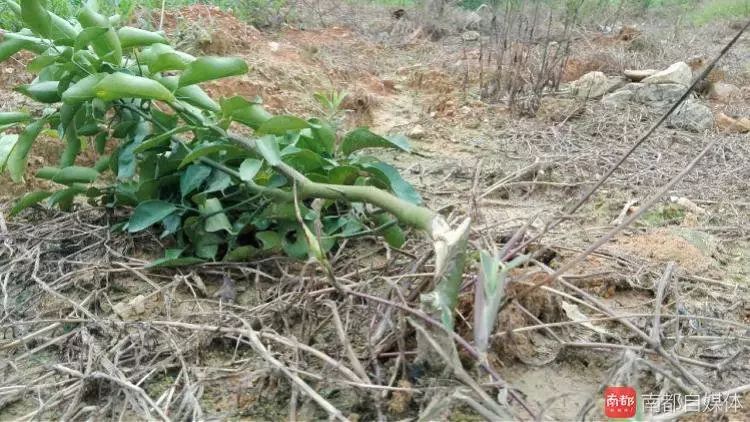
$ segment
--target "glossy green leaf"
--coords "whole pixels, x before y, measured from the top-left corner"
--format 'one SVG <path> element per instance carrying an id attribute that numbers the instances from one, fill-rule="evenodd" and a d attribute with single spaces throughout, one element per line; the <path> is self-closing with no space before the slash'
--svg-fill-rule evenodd
<path id="1" fill-rule="evenodd" d="M 360 174 L 360 170 L 356 167 L 350 166 L 338 166 L 331 169 L 328 174 L 328 183 L 334 184 L 345 185 L 353 185 Z"/>
<path id="2" fill-rule="evenodd" d="M 247 182 L 252 181 L 262 167 L 262 161 L 252 158 L 248 158 L 243 161 L 240 166 L 239 169 L 240 176 L 242 180 Z"/>
<path id="3" fill-rule="evenodd" d="M 73 166 L 69 166 L 64 168 L 48 167 L 44 167 L 38 170 L 36 174 L 38 178 L 44 179 L 63 184 L 82 183 L 90 183 L 97 179 L 100 173 L 94 169 L 89 167 Z"/>
<path id="4" fill-rule="evenodd" d="M 409 152 L 411 148 L 406 138 L 402 136 L 398 136 L 383 137 L 372 132 L 368 128 L 360 127 L 348 133 L 344 138 L 341 145 L 341 152 L 347 156 L 358 150 L 366 148 L 389 148 L 400 149 L 404 151 Z"/>
<path id="5" fill-rule="evenodd" d="M 33 99 L 42 103 L 47 103 L 47 104 L 59 102 L 61 98 L 58 91 L 59 81 L 46 81 L 44 82 L 39 82 L 28 85 L 21 85 L 16 88 L 16 90 Z"/>
<path id="6" fill-rule="evenodd" d="M 400 198 L 417 205 L 421 204 L 422 200 L 418 192 L 407 182 L 402 178 L 397 169 L 385 163 L 378 162 L 374 163 L 361 164 L 361 167 L 373 174 L 379 179 L 389 185 L 394 194 Z"/>
<path id="7" fill-rule="evenodd" d="M 23 177 L 25 172 L 28 159 L 28 154 L 34 142 L 47 122 L 43 120 L 38 120 L 28 125 L 20 135 L 14 147 L 8 156 L 6 166 L 14 182 L 19 182 L 23 181 Z"/>
<path id="8" fill-rule="evenodd" d="M 309 120 L 311 131 L 320 148 L 315 148 L 315 151 L 324 152 L 331 154 L 334 152 L 336 137 L 335 131 L 329 123 L 323 120 L 315 118 Z"/>
<path id="9" fill-rule="evenodd" d="M 5 61 L 13 55 L 28 47 L 31 43 L 29 41 L 21 39 L 7 38 L 0 42 L 0 62 Z"/>
<path id="10" fill-rule="evenodd" d="M 155 32 L 148 31 L 137 28 L 125 26 L 120 28 L 117 32 L 120 42 L 122 48 L 141 47 L 157 43 L 167 44 L 168 42 L 162 34 Z"/>
<path id="11" fill-rule="evenodd" d="M 38 74 L 48 66 L 57 61 L 59 57 L 58 55 L 48 55 L 46 54 L 38 56 L 31 61 L 26 67 L 27 71 L 31 73 Z"/>
<path id="12" fill-rule="evenodd" d="M 150 72 L 154 73 L 172 70 L 182 70 L 186 68 L 187 64 L 181 55 L 175 52 L 170 51 L 158 55 L 152 62 L 147 65 Z"/>
<path id="13" fill-rule="evenodd" d="M 221 202 L 216 198 L 209 198 L 201 205 L 198 206 L 201 213 L 205 218 L 205 223 L 204 225 L 205 231 L 210 233 L 224 230 L 229 233 L 232 233 L 232 226 L 223 210 Z"/>
<path id="14" fill-rule="evenodd" d="M 394 218 L 382 213 L 377 215 L 375 220 L 379 226 L 390 225 L 381 232 L 383 237 L 390 246 L 396 248 L 401 248 L 406 240 L 403 230 L 396 224 L 391 223 L 398 223 Z"/>
<path id="15" fill-rule="evenodd" d="M 281 157 L 277 141 L 274 136 L 265 136 L 256 140 L 256 144 L 258 151 L 263 157 L 271 166 L 275 166 L 281 163 Z"/>
<path id="16" fill-rule="evenodd" d="M 85 50 L 91 44 L 96 40 L 102 37 L 110 30 L 109 26 L 104 27 L 102 26 L 92 26 L 82 30 L 77 36 L 76 40 L 74 45 L 76 50 Z"/>
<path id="17" fill-rule="evenodd" d="M 178 89 L 173 93 L 177 99 L 183 101 L 196 107 L 218 113 L 221 109 L 221 107 L 197 85 L 190 85 Z"/>
<path id="18" fill-rule="evenodd" d="M 236 96 L 221 101 L 221 110 L 224 117 L 238 122 L 254 129 L 256 129 L 273 116 L 265 110 L 261 104 L 247 101 L 244 97 Z"/>
<path id="19" fill-rule="evenodd" d="M 327 163 L 321 156 L 309 150 L 301 150 L 297 149 L 296 151 L 289 152 L 285 150 L 282 154 L 282 160 L 291 166 L 304 174 L 318 170 L 323 168 Z"/>
<path id="20" fill-rule="evenodd" d="M 242 155 L 243 154 L 247 154 L 248 152 L 235 146 L 228 144 L 218 143 L 220 144 L 209 144 L 198 147 L 189 153 L 181 162 L 179 166 L 181 168 L 205 156 L 222 152 L 229 152 Z"/>
<path id="21" fill-rule="evenodd" d="M 160 83 L 154 80 L 143 77 L 118 72 L 105 76 L 94 88 L 97 97 L 106 101 L 111 101 L 124 98 L 132 98 L 151 99 L 167 101 L 174 101 L 175 99 L 172 93 Z"/>
<path id="22" fill-rule="evenodd" d="M 15 146 L 19 138 L 18 134 L 4 134 L 0 136 L 0 173 L 4 170 L 8 157 Z"/>
<path id="23" fill-rule="evenodd" d="M 241 58 L 219 57 L 201 57 L 190 63 L 179 78 L 179 87 L 183 87 L 189 85 L 222 78 L 244 74 L 248 72 L 248 67 L 245 61 Z"/>
<path id="24" fill-rule="evenodd" d="M 68 211 L 71 209 L 74 200 L 77 195 L 83 194 L 86 190 L 86 186 L 73 185 L 69 187 L 56 192 L 51 195 L 48 200 L 48 205 L 51 207 L 57 205 L 61 210 Z"/>
<path id="25" fill-rule="evenodd" d="M 90 75 L 85 77 L 67 88 L 62 95 L 62 101 L 67 104 L 76 104 L 93 99 L 96 95 L 95 87 L 108 75 L 103 73 L 101 73 Z"/>
<path id="26" fill-rule="evenodd" d="M 211 167 L 195 164 L 188 167 L 182 174 L 180 178 L 180 190 L 183 198 L 197 189 L 204 183 L 211 173 Z"/>
<path id="27" fill-rule="evenodd" d="M 131 233 L 143 230 L 161 221 L 169 215 L 177 211 L 178 209 L 176 205 L 162 200 L 151 200 L 140 203 L 136 208 L 130 218 L 128 224 L 128 231 Z"/>
<path id="28" fill-rule="evenodd" d="M 0 112 L 0 126 L 4 126 L 7 125 L 21 122 L 25 122 L 31 120 L 31 116 L 29 113 L 19 112 Z"/>
<path id="29" fill-rule="evenodd" d="M 104 27 L 109 28 L 107 32 L 98 37 L 90 41 L 99 58 L 109 61 L 117 66 L 121 65 L 122 59 L 122 46 L 116 32 L 112 29 L 109 20 L 104 16 L 96 12 L 95 8 L 90 3 L 81 8 L 78 14 L 78 20 L 84 28 L 95 27 Z"/>
<path id="30" fill-rule="evenodd" d="M 51 38 L 51 18 L 45 7 L 46 2 L 41 0 L 20 0 L 21 12 L 21 18 L 28 28 L 45 38 Z"/>
<path id="31" fill-rule="evenodd" d="M 152 149 L 169 145 L 172 139 L 172 137 L 180 133 L 189 131 L 193 128 L 189 126 L 181 126 L 168 131 L 149 138 L 143 142 L 138 145 L 134 150 L 135 153 L 141 153 Z"/>
<path id="32" fill-rule="evenodd" d="M 269 119 L 260 125 L 256 131 L 260 134 L 283 135 L 290 131 L 298 131 L 310 127 L 310 124 L 306 121 L 296 116 L 282 115 L 280 116 L 274 116 Z"/>
<path id="33" fill-rule="evenodd" d="M 51 193 L 46 191 L 37 191 L 28 193 L 18 200 L 14 205 L 10 211 L 10 216 L 16 215 L 23 210 L 33 205 L 37 204 L 51 195 Z"/>

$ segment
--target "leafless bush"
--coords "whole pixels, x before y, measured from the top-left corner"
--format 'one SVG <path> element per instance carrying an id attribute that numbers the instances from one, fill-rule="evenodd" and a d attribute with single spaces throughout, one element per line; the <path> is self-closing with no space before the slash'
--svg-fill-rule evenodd
<path id="1" fill-rule="evenodd" d="M 539 99 L 545 89 L 556 89 L 561 81 L 561 76 L 569 54 L 573 28 L 577 23 L 583 0 L 568 2 L 563 10 L 557 10 L 540 2 L 531 3 L 507 1 L 500 4 L 495 8 L 488 43 L 482 43 L 480 57 L 480 92 L 483 100 L 493 102 L 505 101 L 514 112 L 523 115 L 535 115 L 539 107 Z"/>

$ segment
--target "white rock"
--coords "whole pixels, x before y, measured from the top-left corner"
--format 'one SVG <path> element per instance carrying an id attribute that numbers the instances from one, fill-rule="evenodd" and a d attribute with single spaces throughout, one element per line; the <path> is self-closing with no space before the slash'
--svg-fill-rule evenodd
<path id="1" fill-rule="evenodd" d="M 613 77 L 607 77 L 604 73 L 597 71 L 593 71 L 585 74 L 577 80 L 571 83 L 572 92 L 579 98 L 589 98 L 593 99 L 600 98 L 606 94 L 615 90 L 624 84 L 623 78 Z"/>
<path id="2" fill-rule="evenodd" d="M 646 78 L 656 74 L 659 70 L 651 69 L 645 69 L 641 70 L 624 70 L 623 74 L 625 77 L 634 82 L 639 82 Z"/>
<path id="3" fill-rule="evenodd" d="M 691 68 L 684 62 L 678 62 L 673 64 L 666 69 L 658 72 L 650 76 L 643 79 L 641 83 L 648 84 L 656 84 L 673 83 L 688 86 L 691 84 L 692 74 Z"/>
<path id="4" fill-rule="evenodd" d="M 425 129 L 420 125 L 416 125 L 409 131 L 408 136 L 409 137 L 413 139 L 422 139 L 425 135 Z"/>

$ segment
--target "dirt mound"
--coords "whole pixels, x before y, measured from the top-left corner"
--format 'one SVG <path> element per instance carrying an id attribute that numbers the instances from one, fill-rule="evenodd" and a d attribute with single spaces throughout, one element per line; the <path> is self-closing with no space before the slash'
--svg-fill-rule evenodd
<path id="1" fill-rule="evenodd" d="M 707 253 L 707 252 L 675 231 L 661 228 L 627 238 L 621 238 L 620 245 L 624 250 L 647 259 L 663 263 L 674 261 L 684 270 L 690 273 L 701 273 L 710 269 L 715 261 Z"/>
<path id="2" fill-rule="evenodd" d="M 242 51 L 261 38 L 260 33 L 256 28 L 243 22 L 230 13 L 213 6 L 197 4 L 167 11 L 164 15 L 162 27 L 171 38 L 176 40 L 179 46 L 188 47 L 192 45 L 193 49 L 209 54 L 223 54 Z M 150 20 L 154 27 L 158 27 L 161 20 L 161 12 L 155 11 L 150 15 Z"/>

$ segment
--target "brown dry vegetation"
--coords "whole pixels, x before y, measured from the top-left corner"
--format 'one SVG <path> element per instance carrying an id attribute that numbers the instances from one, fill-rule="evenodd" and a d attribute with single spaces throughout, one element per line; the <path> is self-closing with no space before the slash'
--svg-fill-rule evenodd
<path id="1" fill-rule="evenodd" d="M 316 266 L 279 257 L 241 264 L 212 263 L 176 270 L 149 271 L 143 267 L 169 244 L 152 233 L 129 236 L 109 230 L 125 213 L 82 205 L 72 214 L 36 208 L 8 222 L 3 218 L 11 197 L 36 187 L 33 178 L 19 188 L 2 175 L 0 221 L 0 419 L 207 419 L 306 420 L 325 418 L 324 402 L 350 420 L 479 419 L 480 415 L 464 397 L 473 393 L 444 360 L 419 361 L 414 328 L 394 304 L 418 309 L 419 295 L 428 289 L 433 269 L 430 245 L 415 232 L 402 250 L 392 250 L 376 238 L 351 239 L 331 259 L 338 279 L 358 294 L 337 293 Z M 519 396 L 543 420 L 602 419 L 603 385 L 634 385 L 644 394 L 724 391 L 747 386 L 750 370 L 747 342 L 750 338 L 748 192 L 750 149 L 748 135 L 709 132 L 697 135 L 663 127 L 628 159 L 579 212 L 531 245 L 551 251 L 537 262 L 512 274 L 507 293 L 511 303 L 501 313 L 488 359 L 509 387 L 498 389 L 465 352 L 458 355 L 464 369 L 494 397 Z M 332 89 L 348 91 L 346 125 L 366 124 L 383 133 L 412 133 L 416 155 L 385 154 L 420 191 L 430 207 L 453 219 L 473 216 L 472 243 L 497 245 L 530 220 L 530 234 L 540 233 L 565 204 L 588 189 L 659 116 L 635 104 L 622 111 L 552 93 L 543 96 L 536 118 L 516 118 L 503 103 L 480 102 L 481 45 L 462 40 L 458 30 L 433 43 L 420 19 L 393 19 L 390 9 L 367 9 L 377 15 L 364 26 L 354 14 L 342 26 L 261 32 L 218 10 L 196 5 L 168 13 L 164 28 L 195 52 L 240 55 L 253 69 L 247 76 L 206 84 L 211 95 L 260 97 L 270 110 L 311 116 L 320 113 L 311 94 Z M 712 58 L 732 34 L 731 28 L 719 24 L 687 39 L 653 23 L 604 35 L 581 29 L 562 70 L 563 83 L 596 69 L 614 75 L 627 68 L 658 68 L 699 55 Z M 552 284 L 524 293 L 607 232 L 624 209 L 626 215 L 686 166 L 699 151 L 718 137 L 719 143 L 668 195 L 688 199 L 697 209 L 662 199 L 657 207 Z M 721 65 L 725 80 L 746 87 L 750 42 L 746 35 Z M 25 77 L 20 56 L 2 67 L 3 110 L 27 105 L 9 89 Z M 467 287 L 460 299 L 456 331 L 471 342 L 473 292 Z M 59 141 L 49 137 L 35 144 L 29 172 L 57 158 Z M 695 416 L 693 420 L 748 420 L 750 404 L 744 396 L 744 410 Z M 637 332 L 652 334 L 654 314 L 661 313 L 660 350 L 655 350 Z M 750 115 L 746 100 L 710 106 L 738 115 Z M 517 419 L 532 420 L 517 400 L 502 402 Z M 658 284 L 670 262 L 676 267 L 664 281 L 664 301 L 656 303 Z M 476 280 L 476 255 L 464 275 L 468 287 Z M 520 171 L 535 163 L 543 163 L 532 173 Z M 319 396 L 315 400 L 301 385 L 309 385 Z"/>

